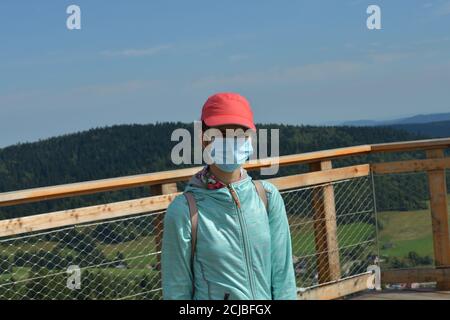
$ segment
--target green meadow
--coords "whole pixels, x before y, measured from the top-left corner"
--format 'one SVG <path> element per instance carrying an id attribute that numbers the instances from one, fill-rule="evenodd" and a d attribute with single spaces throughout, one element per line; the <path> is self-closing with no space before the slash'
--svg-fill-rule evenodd
<path id="1" fill-rule="evenodd" d="M 415 252 L 421 256 L 428 256 L 433 257 L 433 246 L 431 216 L 430 210 L 419 210 L 415 211 L 387 211 L 378 213 L 378 220 L 380 224 L 379 239 L 380 252 L 383 256 L 390 257 L 404 257 L 410 252 Z M 450 213 L 450 194 L 448 197 L 449 211 Z"/>

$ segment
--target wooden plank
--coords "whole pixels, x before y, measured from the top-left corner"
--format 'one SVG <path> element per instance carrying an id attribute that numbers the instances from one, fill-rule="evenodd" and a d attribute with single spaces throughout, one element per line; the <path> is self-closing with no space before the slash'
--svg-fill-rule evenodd
<path id="1" fill-rule="evenodd" d="M 450 268 L 419 268 L 415 269 L 409 269 L 387 270 L 382 270 L 381 275 L 381 280 L 382 284 L 413 283 L 441 282 L 449 281 L 450 277 Z"/>
<path id="2" fill-rule="evenodd" d="M 166 209 L 170 203 L 179 193 L 150 197 L 112 203 L 103 205 L 99 205 L 61 211 L 0 221 L 0 237 L 8 236 L 31 232 L 63 227 L 73 225 L 121 217 L 162 210 Z"/>
<path id="3" fill-rule="evenodd" d="M 187 180 L 202 168 L 201 166 L 190 168 L 173 170 L 137 175 L 107 179 L 76 183 L 54 186 L 29 189 L 25 190 L 0 193 L 0 206 L 8 206 L 45 200 L 55 199 L 96 193 L 145 186 L 169 183 Z M 349 156 L 368 153 L 370 150 L 370 146 L 364 145 L 362 146 L 348 147 L 293 155 L 281 156 L 277 158 L 269 158 L 250 161 L 244 165 L 244 169 L 253 170 L 269 166 L 278 161 L 280 166 L 307 163 L 321 159 Z"/>
<path id="4" fill-rule="evenodd" d="M 371 169 L 373 173 L 380 174 L 391 174 L 396 173 L 415 172 L 419 172 L 433 170 L 442 170 L 450 168 L 450 158 L 443 158 L 439 159 L 434 159 L 412 160 L 405 161 L 387 162 L 371 164 Z"/>
<path id="5" fill-rule="evenodd" d="M 155 240 L 156 248 L 159 253 L 162 248 L 163 226 L 164 215 L 161 214 L 156 216 L 154 220 Z M 150 190 L 152 195 L 157 195 L 172 194 L 177 193 L 177 183 L 171 183 L 167 184 L 150 186 Z M 155 268 L 160 271 L 161 267 L 161 255 L 157 254 L 157 260 Z"/>
<path id="6" fill-rule="evenodd" d="M 324 160 L 331 160 L 337 158 L 367 154 L 371 151 L 370 145 L 359 145 L 361 146 L 356 146 L 317 151 L 299 154 L 280 156 L 248 161 L 243 167 L 248 170 L 253 170 L 268 166 L 279 161 L 279 165 L 283 166 L 299 164 L 307 164 Z"/>
<path id="7" fill-rule="evenodd" d="M 313 287 L 303 292 L 299 292 L 297 295 L 297 300 L 328 300 L 337 299 L 352 294 L 366 290 L 369 288 L 369 284 L 373 283 L 374 279 L 374 274 L 369 273 L 365 273 L 360 275 L 355 276 L 344 279 L 315 287 Z"/>
<path id="8" fill-rule="evenodd" d="M 318 279 L 319 283 L 323 283 L 339 279 L 340 277 L 340 268 L 338 244 L 334 191 L 333 185 L 327 185 L 313 190 L 312 200 L 314 211 L 314 228 L 315 246 L 317 254 L 317 263 Z M 332 167 L 331 161 L 322 161 L 310 165 L 310 171 L 316 171 L 325 170 L 330 171 Z"/>
<path id="9" fill-rule="evenodd" d="M 203 167 L 195 167 L 184 169 L 158 172 L 146 174 L 107 179 L 54 186 L 30 189 L 19 191 L 0 193 L 0 207 L 53 199 L 76 196 L 101 192 L 145 186 L 175 182 L 185 180 L 189 178 Z"/>
<path id="10" fill-rule="evenodd" d="M 29 232 L 62 227 L 80 223 L 84 223 L 98 221 L 130 215 L 166 209 L 174 197 L 181 193 L 175 193 L 176 188 L 176 184 L 167 184 L 160 186 L 154 186 L 153 193 L 159 194 L 170 192 L 170 194 L 107 204 L 67 210 L 19 218 L 0 221 L 0 237 L 19 234 Z M 331 179 L 344 179 L 359 176 L 368 175 L 369 171 L 369 165 L 360 165 L 350 167 L 328 170 L 328 175 L 323 172 L 317 172 L 271 179 L 266 180 L 271 182 L 281 190 L 285 188 L 303 187 L 312 184 L 323 183 L 332 181 L 327 175 L 334 177 Z"/>
<path id="11" fill-rule="evenodd" d="M 399 142 L 388 143 L 371 144 L 371 153 L 382 152 L 398 152 L 405 151 L 422 150 L 438 148 L 446 148 L 450 146 L 450 138 L 442 138 L 438 139 L 416 140 L 415 141 Z"/>
<path id="12" fill-rule="evenodd" d="M 266 180 L 272 183 L 280 190 L 285 190 L 289 189 L 309 186 L 317 184 L 329 183 L 341 180 L 354 178 L 361 177 L 369 175 L 370 171 L 370 165 L 366 164 L 358 165 L 340 168 L 312 172 L 301 174 L 292 175 L 283 177 L 268 179 Z"/>
<path id="13" fill-rule="evenodd" d="M 445 267 L 450 267 L 450 235 L 448 217 L 447 190 L 446 183 L 446 173 L 444 169 L 428 170 L 428 178 L 430 198 L 430 205 L 432 220 L 433 241 L 435 262 L 436 268 Z M 444 158 L 445 156 L 443 149 L 427 150 L 427 157 L 433 159 Z M 450 278 L 446 281 L 441 281 L 436 284 L 439 290 L 450 290 Z"/>

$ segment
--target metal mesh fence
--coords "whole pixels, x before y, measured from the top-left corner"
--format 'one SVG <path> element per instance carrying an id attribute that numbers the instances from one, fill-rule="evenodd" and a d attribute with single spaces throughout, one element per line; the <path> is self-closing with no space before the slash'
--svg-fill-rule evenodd
<path id="1" fill-rule="evenodd" d="M 374 263 L 377 253 L 376 238 L 376 225 L 372 187 L 370 177 L 362 177 L 333 183 L 290 191 L 282 192 L 284 198 L 291 229 L 291 235 L 293 248 L 294 262 L 298 288 L 304 288 L 319 284 L 319 274 L 328 271 L 329 265 L 326 260 L 334 256 L 335 267 L 341 272 L 334 275 L 334 279 L 346 277 L 366 272 L 368 266 Z M 313 204 L 324 200 L 322 191 L 327 187 L 332 187 L 334 192 L 334 210 L 336 219 L 322 216 L 320 211 L 325 209 L 322 207 L 316 208 Z M 320 243 L 326 241 L 325 237 L 329 236 L 321 226 L 331 222 L 331 231 L 334 227 L 337 241 L 335 247 L 322 249 Z M 325 256 L 325 259 L 320 259 L 320 256 Z M 332 220 L 336 221 L 335 227 Z"/>
<path id="2" fill-rule="evenodd" d="M 429 195 L 427 174 L 423 172 L 412 173 L 374 175 L 374 181 L 376 197 L 377 215 L 379 230 L 380 264 L 383 269 L 396 269 L 426 267 L 434 267 L 431 216 L 429 202 Z"/>
<path id="3" fill-rule="evenodd" d="M 157 257 L 156 238 L 160 236 L 156 227 L 161 221 L 164 211 L 84 225 L 77 225 L 66 228 L 0 240 L 0 257 L 1 261 L 0 272 L 0 299 L 161 299 L 160 273 L 157 266 Z M 77 279 L 81 273 L 79 285 Z"/>
<path id="4" fill-rule="evenodd" d="M 162 299 L 160 274 L 157 261 L 160 254 L 156 245 L 161 236 L 157 227 L 162 221 L 164 211 L 117 219 L 6 238 L 0 238 L 0 299 Z M 376 253 L 376 225 L 374 209 L 372 183 L 370 177 L 363 177 L 310 187 L 292 190 L 282 192 L 290 225 L 295 269 L 298 287 L 303 288 L 317 284 L 320 273 L 327 271 L 328 265 L 323 264 L 323 257 L 334 256 L 337 260 L 341 278 L 365 272 L 368 265 L 373 264 Z M 335 236 L 338 244 L 331 249 L 321 245 L 327 235 L 323 227 L 329 224 L 330 220 L 335 221 Z M 330 191 L 335 203 L 334 207 L 326 207 L 327 212 L 335 212 L 336 219 L 322 216 L 320 212 L 326 208 L 316 205 L 324 201 L 324 190 Z M 76 279 L 81 272 L 80 283 Z"/>

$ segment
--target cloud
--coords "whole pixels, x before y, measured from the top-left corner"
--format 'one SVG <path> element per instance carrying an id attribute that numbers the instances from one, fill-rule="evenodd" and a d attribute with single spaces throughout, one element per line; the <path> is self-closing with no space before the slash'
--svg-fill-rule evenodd
<path id="1" fill-rule="evenodd" d="M 254 85 L 280 84 L 287 83 L 325 81 L 354 75 L 363 69 L 363 64 L 351 61 L 334 61 L 283 68 L 274 68 L 257 72 L 251 72 L 219 77 L 217 76 L 205 77 L 193 82 L 193 87 L 200 88 L 207 87 L 237 85 L 241 86 Z"/>
<path id="2" fill-rule="evenodd" d="M 369 58 L 371 58 L 374 62 L 379 63 L 388 63 L 400 60 L 403 60 L 410 57 L 412 55 L 411 54 L 403 52 L 393 52 L 389 53 L 377 53 L 369 54 Z"/>
<path id="3" fill-rule="evenodd" d="M 37 105 L 41 102 L 46 104 L 50 107 L 59 107 L 65 101 L 80 97 L 98 98 L 102 99 L 112 97 L 124 96 L 128 94 L 134 94 L 138 92 L 144 92 L 148 93 L 152 90 L 160 90 L 161 86 L 161 82 L 157 80 L 130 80 L 128 81 L 113 83 L 102 83 L 70 88 L 58 91 L 46 89 L 36 90 L 22 90 L 4 94 L 0 94 L 0 105 L 5 106 L 3 110 L 7 108 L 12 109 L 21 109 L 25 110 L 31 106 Z"/>
<path id="4" fill-rule="evenodd" d="M 365 0 L 354 0 L 349 2 L 348 1 L 348 5 L 352 6 L 356 6 L 366 2 Z"/>
<path id="5" fill-rule="evenodd" d="M 135 49 L 126 49 L 115 51 L 104 51 L 100 53 L 105 56 L 116 57 L 134 57 L 151 56 L 155 55 L 172 48 L 172 45 L 158 45 L 160 46 L 149 47 L 151 48 Z"/>
<path id="6" fill-rule="evenodd" d="M 109 96 L 115 94 L 124 94 L 131 93 L 143 90 L 147 90 L 151 88 L 154 88 L 159 85 L 159 82 L 155 80 L 132 80 L 124 82 L 109 84 L 99 84 L 75 88 L 72 92 L 77 94 L 79 93 L 105 96 Z"/>
<path id="7" fill-rule="evenodd" d="M 450 2 L 445 2 L 436 9 L 435 13 L 440 16 L 445 16 L 450 15 Z"/>
<path id="8" fill-rule="evenodd" d="M 249 57 L 247 55 L 243 54 L 234 54 L 229 57 L 229 60 L 231 63 L 235 63 L 240 62 L 244 60 L 247 60 Z"/>

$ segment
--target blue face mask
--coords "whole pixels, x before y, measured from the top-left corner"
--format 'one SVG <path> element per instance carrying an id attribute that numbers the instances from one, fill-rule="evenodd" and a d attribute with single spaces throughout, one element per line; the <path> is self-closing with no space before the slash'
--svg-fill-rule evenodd
<path id="1" fill-rule="evenodd" d="M 251 138 L 247 138 L 235 137 L 227 138 L 217 137 L 213 140 L 210 154 L 212 159 L 217 167 L 221 170 L 227 172 L 232 172 L 241 166 L 253 153 L 253 149 L 252 145 Z"/>

